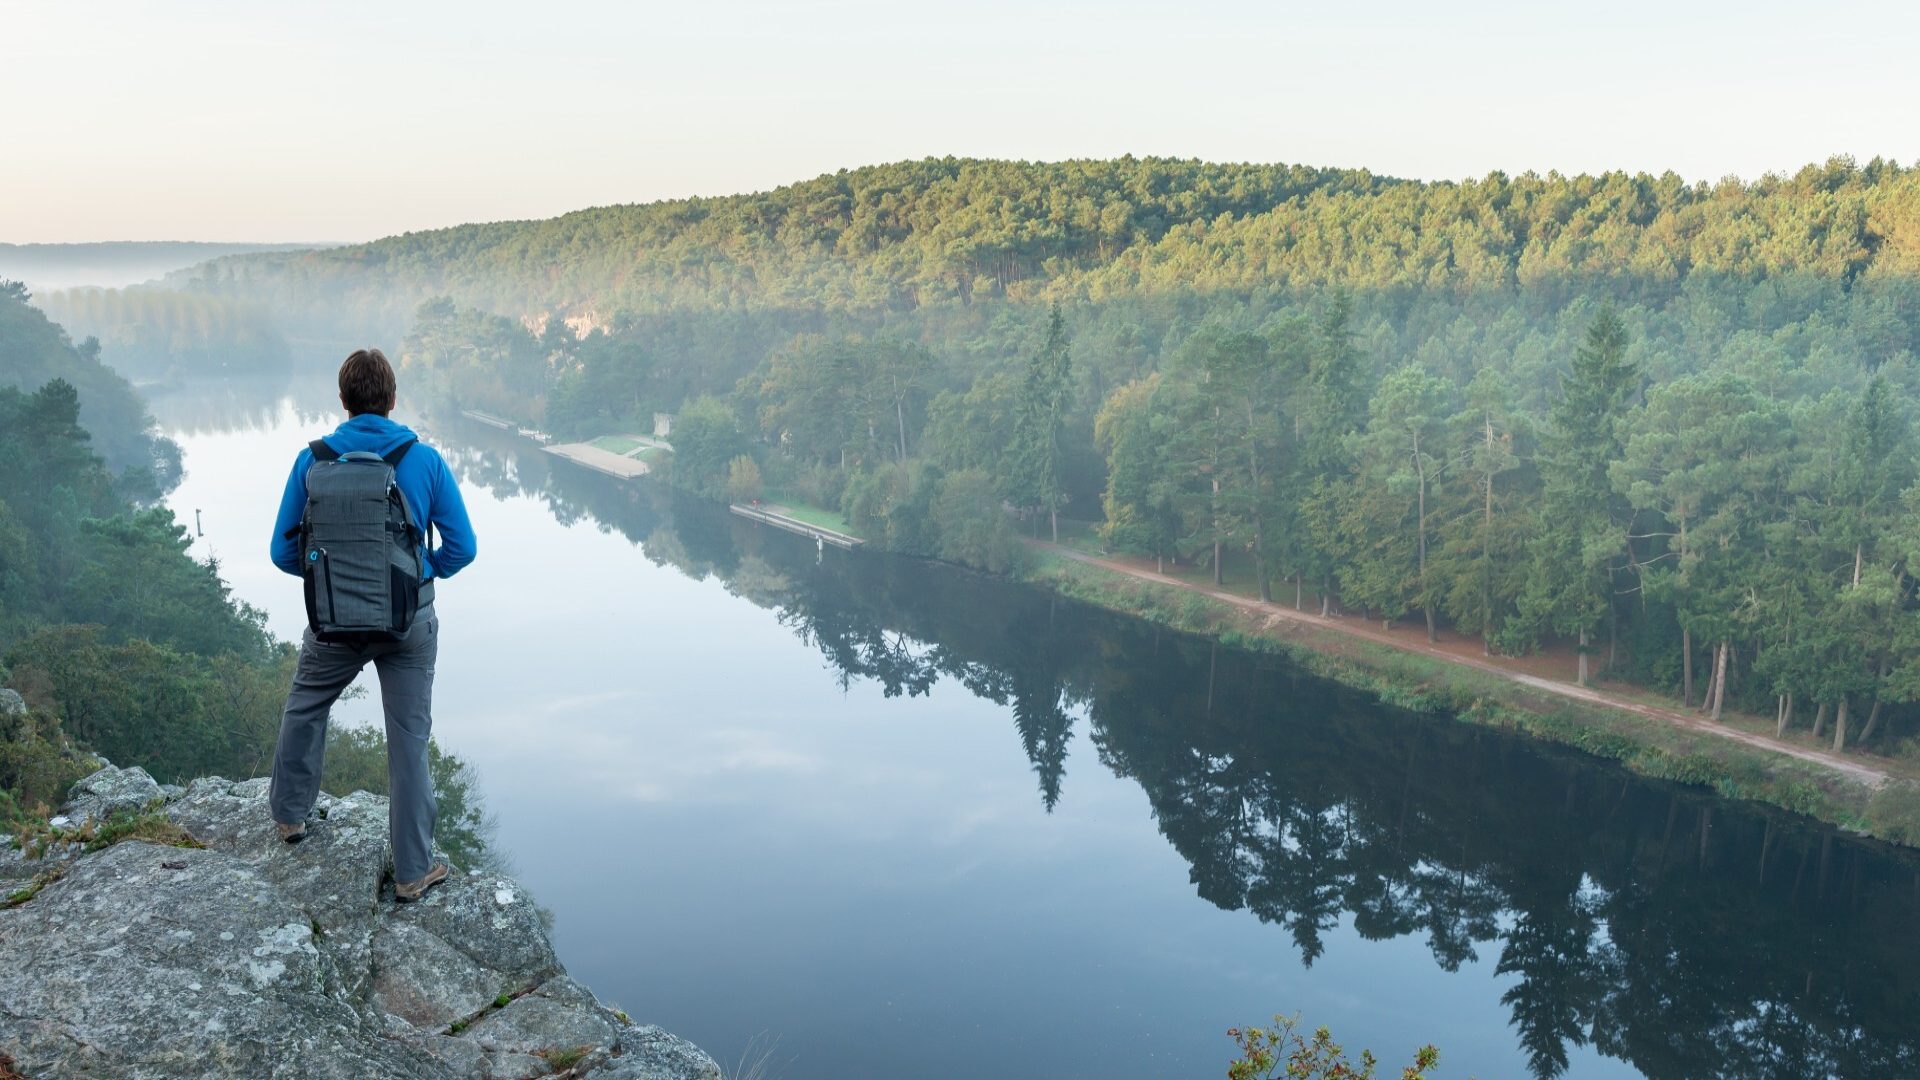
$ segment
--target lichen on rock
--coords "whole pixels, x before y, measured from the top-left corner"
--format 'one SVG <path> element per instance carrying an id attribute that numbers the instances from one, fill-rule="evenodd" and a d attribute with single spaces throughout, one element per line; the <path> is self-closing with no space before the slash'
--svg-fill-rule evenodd
<path id="1" fill-rule="evenodd" d="M 719 1080 L 715 1062 L 691 1043 L 609 1010 L 563 972 L 537 909 L 515 882 L 496 873 L 455 875 L 416 904 L 395 906 L 387 879 L 386 799 L 362 793 L 320 800 L 323 813 L 301 845 L 281 844 L 271 828 L 264 781 L 201 780 L 167 792 L 141 770 L 107 767 L 77 783 L 61 815 L 82 823 L 155 806 L 205 847 L 192 850 L 130 839 L 97 852 L 0 850 L 0 879 L 46 879 L 32 897 L 0 911 L 0 1050 L 24 1076 L 495 1078 L 566 1074 L 596 1079 Z"/>

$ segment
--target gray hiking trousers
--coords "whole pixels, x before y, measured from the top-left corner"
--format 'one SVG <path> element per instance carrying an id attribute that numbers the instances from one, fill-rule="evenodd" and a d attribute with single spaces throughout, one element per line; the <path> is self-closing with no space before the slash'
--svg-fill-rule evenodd
<path id="1" fill-rule="evenodd" d="M 319 792 L 328 719 L 332 705 L 369 661 L 376 665 L 384 711 L 390 792 L 390 829 L 396 882 L 410 882 L 424 878 L 430 866 L 437 809 L 429 771 L 428 742 L 431 730 L 431 698 L 437 652 L 437 617 L 430 607 L 419 611 L 405 641 L 358 646 L 316 642 L 310 629 L 304 637 L 294 678 L 286 703 L 273 766 L 270 801 L 272 817 L 279 823 L 298 824 L 307 820 Z"/>

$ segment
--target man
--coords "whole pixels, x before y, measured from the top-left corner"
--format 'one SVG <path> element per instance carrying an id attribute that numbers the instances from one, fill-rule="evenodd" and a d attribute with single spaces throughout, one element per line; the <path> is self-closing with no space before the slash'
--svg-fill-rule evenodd
<path id="1" fill-rule="evenodd" d="M 369 661 L 376 665 L 384 708 L 390 793 L 390 824 L 396 900 L 410 903 L 447 875 L 446 863 L 432 861 L 432 842 L 437 810 L 428 767 L 432 687 L 437 650 L 438 619 L 433 609 L 434 581 L 450 577 L 475 559 L 475 540 L 456 480 L 436 450 L 414 442 L 413 431 L 389 419 L 397 394 L 395 372 L 380 349 L 364 349 L 351 354 L 339 369 L 339 393 L 348 419 L 322 440 L 327 458 L 361 451 L 393 458 L 393 480 L 414 520 L 422 559 L 417 612 L 401 640 L 349 644 L 317 640 L 311 628 L 305 633 L 276 748 L 269 805 L 281 839 L 292 844 L 303 839 L 321 779 L 326 728 L 331 706 Z M 302 575 L 301 531 L 308 503 L 308 477 L 316 458 L 311 446 L 298 454 L 280 504 L 271 550 L 274 565 L 291 574 Z M 438 532 L 439 546 L 430 547 L 431 533 Z"/>

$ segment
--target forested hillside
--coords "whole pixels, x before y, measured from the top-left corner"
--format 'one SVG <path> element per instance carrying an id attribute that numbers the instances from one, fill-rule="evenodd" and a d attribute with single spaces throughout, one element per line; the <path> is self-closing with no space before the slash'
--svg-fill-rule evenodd
<path id="1" fill-rule="evenodd" d="M 134 379 L 157 380 L 187 376 L 223 376 L 284 370 L 289 362 L 289 350 L 263 305 L 208 295 L 145 287 L 137 288 L 75 288 L 39 295 L 36 302 L 48 315 L 75 335 L 98 340 L 102 357 L 118 371 Z"/>
<path id="2" fill-rule="evenodd" d="M 412 387 L 577 435 L 647 427 L 653 410 L 677 411 L 675 480 L 714 495 L 768 494 L 843 512 L 852 526 L 894 547 L 1001 569 L 1019 558 L 1004 505 L 1045 536 L 1059 517 L 1092 522 L 1113 549 L 1208 567 L 1215 578 L 1267 597 L 1451 627 L 1507 654 L 1565 641 L 1580 648 L 1579 678 L 1603 667 L 1719 713 L 1734 705 L 1845 745 L 1886 741 L 1920 698 L 1920 608 L 1909 560 L 1920 544 L 1912 415 L 1920 344 L 1920 172 L 1843 160 L 1749 183 L 1688 184 L 1673 176 L 1494 177 L 1462 184 L 1393 182 L 1357 172 L 1127 160 L 1053 165 L 935 160 L 845 172 L 761 195 L 593 210 L 545 222 L 473 226 L 318 254 L 226 260 L 203 269 L 186 287 L 271 301 L 301 319 L 346 304 L 363 326 L 393 326 L 399 306 L 421 300 L 404 350 Z"/>
<path id="3" fill-rule="evenodd" d="M 150 500 L 170 489 L 179 477 L 179 449 L 155 433 L 144 402 L 122 376 L 102 362 L 99 340 L 88 337 L 75 345 L 63 329 L 30 303 L 31 293 L 18 282 L 0 281 L 0 386 L 35 391 L 51 380 L 62 380 L 74 391 L 79 403 L 78 423 L 99 434 L 92 444 L 124 495 Z"/>

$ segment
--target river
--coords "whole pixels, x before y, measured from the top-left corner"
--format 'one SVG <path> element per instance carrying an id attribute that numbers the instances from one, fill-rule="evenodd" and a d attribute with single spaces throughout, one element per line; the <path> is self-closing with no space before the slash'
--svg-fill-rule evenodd
<path id="1" fill-rule="evenodd" d="M 1789 815 L 1630 775 L 1617 767 L 1492 730 L 1402 712 L 1288 666 L 948 566 L 814 546 L 645 482 L 621 483 L 552 459 L 519 438 L 453 416 L 396 413 L 443 450 L 461 478 L 480 543 L 475 565 L 442 587 L 435 735 L 477 769 L 504 859 L 553 915 L 561 960 L 605 1000 L 704 1045 L 728 1066 L 765 1057 L 767 1078 L 1165 1078 L 1221 1076 L 1233 1050 L 1225 1029 L 1295 1012 L 1398 1069 L 1424 1041 L 1441 1047 L 1443 1077 L 1920 1077 L 1920 873 L 1913 858 Z M 222 383 L 157 396 L 154 411 L 184 450 L 186 478 L 168 501 L 234 586 L 286 638 L 301 628 L 300 589 L 265 560 L 274 507 L 295 450 L 334 424 L 323 395 Z M 339 722 L 366 723 L 379 714 L 372 698 L 342 704 Z"/>

